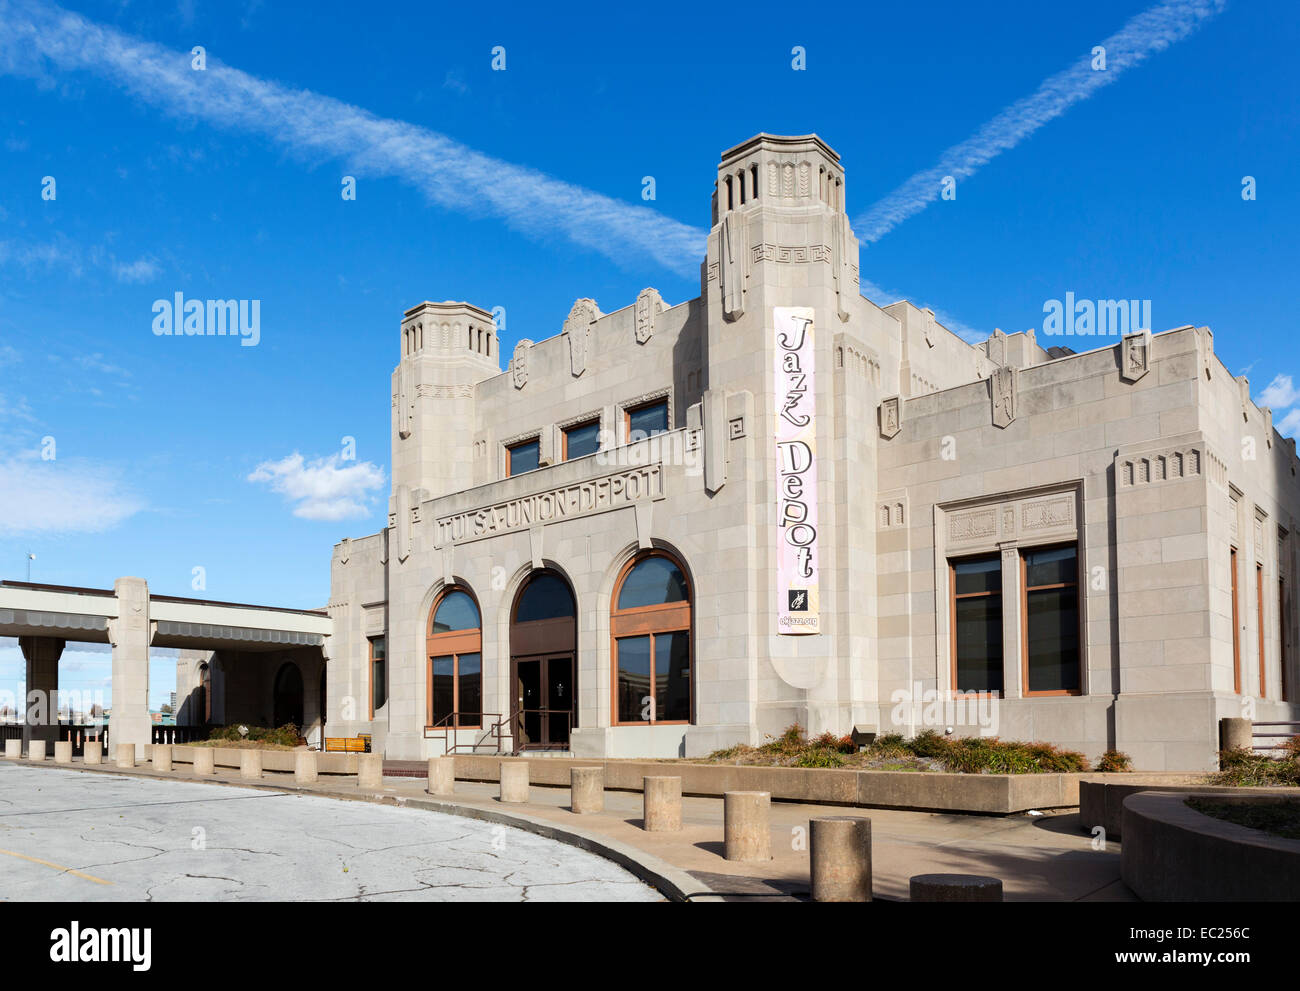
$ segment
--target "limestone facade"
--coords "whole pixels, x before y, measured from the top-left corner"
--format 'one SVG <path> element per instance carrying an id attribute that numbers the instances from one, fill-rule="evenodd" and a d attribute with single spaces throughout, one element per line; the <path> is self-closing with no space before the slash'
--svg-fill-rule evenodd
<path id="1" fill-rule="evenodd" d="M 338 543 L 332 556 L 326 724 L 329 736 L 368 733 L 390 759 L 427 759 L 453 746 L 495 749 L 491 728 L 587 756 L 695 756 L 739 742 L 757 744 L 796 721 L 814 733 L 947 731 L 1049 741 L 1097 755 L 1114 746 L 1145 770 L 1213 767 L 1219 716 L 1300 719 L 1295 641 L 1295 533 L 1300 504 L 1296 452 L 1218 359 L 1206 327 L 1090 339 L 1086 352 L 1046 351 L 1031 330 L 968 344 L 908 301 L 881 307 L 860 295 L 858 245 L 845 211 L 844 167 L 820 138 L 761 135 L 727 150 L 720 161 L 698 298 L 668 302 L 653 288 L 609 312 L 581 297 L 551 335 L 519 341 L 503 356 L 492 314 L 467 302 L 422 303 L 404 312 L 391 388 L 392 491 L 385 530 Z M 677 693 L 670 719 L 628 709 L 625 696 L 649 684 L 637 638 L 661 613 L 617 614 L 626 573 L 648 555 L 664 555 L 682 574 L 689 596 L 661 608 L 687 625 L 690 644 L 656 633 L 654 708 Z M 573 621 L 525 631 L 514 624 L 526 585 L 540 573 L 555 575 L 573 596 Z M 537 670 L 518 661 L 551 652 L 545 708 L 571 711 L 571 734 L 511 719 Z M 480 623 L 430 640 L 432 613 L 455 591 L 469 597 Z M 967 650 L 976 649 L 996 699 L 969 693 Z M 1001 587 L 984 605 L 960 601 L 967 572 Z M 439 727 L 450 712 L 483 713 L 469 730 Z M 659 420 L 666 431 L 641 438 L 637 426 Z M 600 449 L 581 452 L 594 423 Z M 1026 585 L 1055 567 L 1060 581 Z"/>

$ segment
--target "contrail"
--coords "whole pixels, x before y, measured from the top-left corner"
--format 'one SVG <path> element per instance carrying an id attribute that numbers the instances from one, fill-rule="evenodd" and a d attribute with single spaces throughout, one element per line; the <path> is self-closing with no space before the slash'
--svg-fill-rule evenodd
<path id="1" fill-rule="evenodd" d="M 175 116 L 203 120 L 226 129 L 249 129 L 302 154 L 344 160 L 358 175 L 395 177 L 416 186 L 438 205 L 468 213 L 494 215 L 529 236 L 542 240 L 558 233 L 617 262 L 646 257 L 685 276 L 697 270 L 707 234 L 646 207 L 632 205 L 536 171 L 485 155 L 437 132 L 405 122 L 383 118 L 333 98 L 264 80 L 230 67 L 209 56 L 203 72 L 191 68 L 191 54 L 137 39 L 63 9 L 19 0 L 0 0 L 0 73 L 44 78 L 47 61 L 60 70 L 87 70 Z"/>
<path id="2" fill-rule="evenodd" d="M 1033 94 L 1009 106 L 964 141 L 946 150 L 933 167 L 914 175 L 860 216 L 853 225 L 862 243 L 871 244 L 938 198 L 944 177 L 959 179 L 973 175 L 979 168 L 1101 88 L 1116 81 L 1122 73 L 1185 38 L 1225 9 L 1227 0 L 1165 0 L 1134 17 L 1116 33 L 1099 43 L 1105 48 L 1106 70 L 1093 70 L 1091 53 L 1075 64 L 1045 80 Z"/>

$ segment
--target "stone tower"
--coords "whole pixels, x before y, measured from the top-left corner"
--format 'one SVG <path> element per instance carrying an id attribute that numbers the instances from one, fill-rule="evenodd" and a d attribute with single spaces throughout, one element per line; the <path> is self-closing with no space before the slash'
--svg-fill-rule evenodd
<path id="1" fill-rule="evenodd" d="M 466 302 L 424 302 L 405 312 L 401 324 L 400 361 L 392 376 L 392 494 L 389 507 L 390 523 L 397 528 L 398 556 L 404 558 L 403 544 L 409 545 L 409 515 L 422 501 L 466 488 L 468 480 L 464 467 L 471 463 L 471 432 L 474 384 L 499 372 L 499 342 L 491 314 Z"/>

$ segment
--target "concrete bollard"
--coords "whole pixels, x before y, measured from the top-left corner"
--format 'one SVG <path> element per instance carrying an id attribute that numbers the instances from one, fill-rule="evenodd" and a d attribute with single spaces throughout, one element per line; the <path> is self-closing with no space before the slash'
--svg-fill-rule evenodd
<path id="1" fill-rule="evenodd" d="M 375 753 L 358 755 L 358 788 L 376 789 L 383 787 L 383 755 Z"/>
<path id="2" fill-rule="evenodd" d="M 73 748 L 72 741 L 56 741 L 54 745 L 54 762 L 61 764 L 71 764 L 73 759 Z"/>
<path id="3" fill-rule="evenodd" d="M 454 794 L 455 770 L 455 759 L 452 755 L 428 759 L 428 781 L 427 790 L 429 794 L 437 796 L 446 796 Z"/>
<path id="4" fill-rule="evenodd" d="M 604 767 L 572 767 L 571 772 L 571 811 L 576 814 L 592 814 L 602 812 L 604 807 Z"/>
<path id="5" fill-rule="evenodd" d="M 1250 751 L 1253 747 L 1253 720 L 1242 718 L 1225 717 L 1220 719 L 1220 749 L 1225 750 L 1244 748 Z"/>
<path id="6" fill-rule="evenodd" d="M 681 801 L 682 795 L 681 778 L 673 776 L 643 776 L 643 827 L 645 831 L 657 831 L 672 832 L 681 830 Z"/>
<path id="7" fill-rule="evenodd" d="M 240 753 L 240 775 L 242 779 L 253 780 L 261 779 L 263 775 L 263 759 L 261 750 L 243 749 Z"/>
<path id="8" fill-rule="evenodd" d="M 134 768 L 136 761 L 136 745 L 133 743 L 121 743 L 116 745 L 116 766 L 119 768 Z"/>
<path id="9" fill-rule="evenodd" d="M 207 747 L 194 747 L 193 755 L 192 773 L 197 776 L 215 775 L 215 752 L 213 748 Z"/>
<path id="10" fill-rule="evenodd" d="M 13 760 L 21 759 L 22 753 L 22 739 L 5 739 L 5 758 Z"/>
<path id="11" fill-rule="evenodd" d="M 302 784 L 313 784 L 318 781 L 319 773 L 319 766 L 318 755 L 315 751 L 301 750 L 295 754 L 295 782 Z"/>
<path id="12" fill-rule="evenodd" d="M 732 861 L 765 861 L 771 858 L 770 793 L 757 791 L 724 792 L 724 835 L 725 859 Z"/>
<path id="13" fill-rule="evenodd" d="M 150 761 L 154 769 L 161 772 L 171 772 L 173 768 L 173 754 L 171 745 L 154 744 L 151 749 Z"/>
<path id="14" fill-rule="evenodd" d="M 103 751 L 104 745 L 102 741 L 88 741 L 84 744 L 83 757 L 83 763 L 89 765 L 97 765 L 102 763 L 103 759 Z"/>
<path id="15" fill-rule="evenodd" d="M 863 902 L 872 900 L 871 820 L 865 817 L 845 816 L 829 816 L 810 819 L 809 835 L 811 895 L 815 902 Z"/>
<path id="16" fill-rule="evenodd" d="M 499 766 L 499 800 L 504 803 L 525 803 L 529 801 L 529 763 L 524 760 L 502 760 Z"/>
<path id="17" fill-rule="evenodd" d="M 46 758 L 46 750 L 47 744 L 45 740 L 34 740 L 29 740 L 28 747 L 28 759 L 32 761 L 44 761 Z"/>
<path id="18" fill-rule="evenodd" d="M 927 874 L 910 877 L 910 900 L 915 902 L 1003 902 L 1003 886 L 1001 880 L 986 876 L 959 874 Z"/>

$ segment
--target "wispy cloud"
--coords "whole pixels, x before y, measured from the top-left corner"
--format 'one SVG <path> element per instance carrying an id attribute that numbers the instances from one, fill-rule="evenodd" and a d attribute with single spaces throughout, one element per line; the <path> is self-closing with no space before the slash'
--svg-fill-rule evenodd
<path id="1" fill-rule="evenodd" d="M 113 266 L 114 275 L 120 281 L 126 283 L 141 283 L 154 280 L 160 272 L 160 267 L 154 259 L 146 257 L 130 262 L 115 262 Z"/>
<path id="2" fill-rule="evenodd" d="M 696 268 L 705 243 L 705 232 L 655 212 L 478 152 L 438 132 L 400 121 L 381 118 L 337 99 L 265 80 L 224 65 L 208 54 L 206 71 L 192 70 L 190 52 L 173 50 L 122 33 L 62 9 L 21 0 L 0 0 L 0 73 L 44 78 L 50 65 L 62 71 L 87 71 L 176 116 L 260 134 L 311 160 L 340 158 L 359 177 L 393 176 L 420 188 L 431 201 L 450 209 L 497 216 L 524 234 L 543 240 L 557 231 L 576 243 L 619 262 L 645 256 L 686 276 Z"/>
<path id="3" fill-rule="evenodd" d="M 895 291 L 885 289 L 865 279 L 861 279 L 860 286 L 862 293 L 878 306 L 882 307 L 901 300 L 906 300 L 921 308 L 928 306 L 934 313 L 937 322 L 971 345 L 987 340 L 989 334 L 972 327 L 950 314 L 943 311 L 928 303 Z"/>
<path id="4" fill-rule="evenodd" d="M 1106 70 L 1093 70 L 1091 50 L 1075 64 L 1043 81 L 1033 94 L 1010 105 L 964 141 L 945 150 L 934 167 L 918 172 L 860 216 L 853 226 L 864 245 L 874 242 L 939 198 L 943 177 L 966 178 L 1004 151 L 1009 150 L 1075 104 L 1117 80 L 1124 72 L 1189 36 L 1224 9 L 1227 0 L 1166 0 L 1135 16 L 1116 33 L 1098 43 L 1106 49 Z"/>
<path id="5" fill-rule="evenodd" d="M 260 463 L 247 477 L 249 482 L 268 483 L 272 489 L 294 504 L 293 515 L 305 519 L 323 521 L 333 521 L 369 515 L 373 494 L 384 487 L 386 479 L 383 469 L 370 462 L 344 463 L 339 453 L 307 462 L 299 452 L 294 453 L 279 460 Z"/>
<path id="6" fill-rule="evenodd" d="M 1276 410 L 1285 409 L 1294 405 L 1300 401 L 1300 390 L 1296 389 L 1291 375 L 1278 374 L 1258 396 L 1257 403 L 1260 407 L 1268 407 Z"/>
<path id="7" fill-rule="evenodd" d="M 1300 409 L 1295 409 L 1290 411 L 1275 427 L 1281 435 L 1289 437 L 1295 435 L 1300 429 Z"/>
<path id="8" fill-rule="evenodd" d="M 111 466 L 77 460 L 37 461 L 23 454 L 0 456 L 0 505 L 5 509 L 0 515 L 0 537 L 40 534 L 98 532 L 110 529 L 144 508 L 142 500 L 132 492 Z"/>

